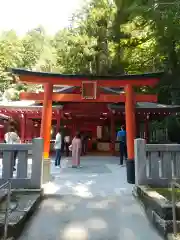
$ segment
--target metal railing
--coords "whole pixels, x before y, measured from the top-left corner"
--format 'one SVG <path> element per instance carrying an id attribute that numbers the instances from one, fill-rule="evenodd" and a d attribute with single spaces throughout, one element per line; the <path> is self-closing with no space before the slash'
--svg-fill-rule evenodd
<path id="1" fill-rule="evenodd" d="M 175 236 L 176 236 L 178 232 L 177 228 L 177 224 L 176 209 L 176 193 L 175 189 L 178 188 L 180 189 L 180 184 L 176 183 L 178 182 L 172 181 L 171 185 L 172 191 L 172 207 L 173 223 L 173 232 Z"/>
<path id="2" fill-rule="evenodd" d="M 6 203 L 5 214 L 4 225 L 4 229 L 3 240 L 7 240 L 8 234 L 8 227 L 9 219 L 10 209 L 11 193 L 11 182 L 10 180 L 8 181 L 2 185 L 0 186 L 0 190 L 2 190 L 3 188 L 3 190 L 7 189 L 7 194 Z"/>

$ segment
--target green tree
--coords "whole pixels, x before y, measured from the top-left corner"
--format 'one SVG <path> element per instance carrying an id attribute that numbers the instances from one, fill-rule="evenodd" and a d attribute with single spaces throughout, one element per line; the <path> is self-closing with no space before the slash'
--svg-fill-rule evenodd
<path id="1" fill-rule="evenodd" d="M 22 39 L 18 37 L 14 31 L 5 32 L 0 35 L 0 90 L 3 91 L 8 88 L 14 87 L 12 79 L 7 69 L 11 67 L 17 67 L 31 69 L 39 71 L 48 71 L 66 73 L 118 74 L 127 73 L 140 73 L 156 71 L 165 71 L 166 73 L 160 85 L 154 90 L 159 93 L 161 102 L 168 103 L 172 102 L 176 103 L 180 102 L 179 66 L 180 60 L 180 34 L 179 19 L 180 5 L 178 1 L 174 0 L 173 4 L 168 4 L 168 0 L 150 0 L 146 1 L 142 0 L 91 0 L 87 5 L 73 15 L 70 27 L 59 31 L 55 36 L 51 37 L 47 35 L 45 29 L 41 26 L 31 30 Z M 24 91 L 35 90 L 34 86 L 31 88 L 25 85 L 18 86 L 17 90 L 22 87 Z M 146 88 L 136 89 L 140 91 L 152 92 L 152 89 Z"/>
<path id="2" fill-rule="evenodd" d="M 91 38 L 88 37 L 87 34 L 82 35 L 78 34 L 72 30 L 71 29 L 69 30 L 63 30 L 58 33 L 55 37 L 54 42 L 56 48 L 57 54 L 57 66 L 60 71 L 60 72 L 67 73 L 90 73 L 92 69 L 91 70 L 92 65 L 90 64 L 92 59 L 95 54 L 94 46 L 95 42 L 95 39 Z"/>
<path id="3" fill-rule="evenodd" d="M 156 1 L 149 1 L 143 4 L 140 0 L 141 6 L 140 10 L 145 20 L 145 24 L 149 25 L 152 36 L 155 40 L 155 47 L 156 59 L 155 70 L 162 70 L 166 73 L 160 84 L 159 89 L 159 93 L 161 101 L 167 103 L 166 102 L 180 104 L 180 85 L 179 81 L 180 47 L 180 27 L 179 23 L 180 5 L 179 1 L 175 0 L 171 1 L 163 0 L 158 0 Z"/>
<path id="4" fill-rule="evenodd" d="M 57 64 L 63 72 L 76 73 L 107 74 L 109 69 L 111 65 L 111 49 L 112 49 L 109 45 L 108 39 L 109 29 L 112 24 L 113 13 L 114 11 L 114 6 L 111 1 L 105 0 L 92 0 L 89 5 L 88 5 L 79 12 L 73 15 L 71 26 L 69 29 L 65 29 L 59 32 L 55 37 L 55 44 L 57 51 Z"/>
<path id="5" fill-rule="evenodd" d="M 22 43 L 24 48 L 23 61 L 23 65 L 22 67 L 30 69 L 35 68 L 36 65 L 40 57 L 43 52 L 45 39 L 45 32 L 44 28 L 40 27 L 37 28 L 32 30 L 28 32 L 24 38 L 22 39 Z"/>
<path id="6" fill-rule="evenodd" d="M 20 40 L 14 31 L 9 31 L 7 32 L 3 32 L 0 37 L 0 83 L 0 90 L 3 91 L 12 83 L 12 78 L 10 74 L 9 73 L 9 68 L 12 67 L 17 67 L 21 65 L 22 64 L 23 48 L 22 44 Z"/>

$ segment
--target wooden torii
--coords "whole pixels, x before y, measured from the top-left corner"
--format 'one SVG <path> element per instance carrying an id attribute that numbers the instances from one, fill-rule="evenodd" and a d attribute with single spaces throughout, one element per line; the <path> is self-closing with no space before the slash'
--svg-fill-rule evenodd
<path id="1" fill-rule="evenodd" d="M 127 148 L 128 152 L 127 169 L 127 181 L 130 183 L 134 183 L 135 179 L 134 168 L 134 150 L 135 128 L 135 102 L 157 102 L 157 96 L 153 95 L 149 95 L 135 94 L 133 87 L 136 86 L 140 87 L 149 86 L 155 86 L 159 81 L 163 73 L 155 73 L 136 75 L 112 76 L 77 75 L 67 75 L 52 73 L 37 72 L 19 69 L 12 69 L 12 73 L 18 76 L 18 80 L 25 83 L 34 84 L 40 84 L 44 85 L 44 93 L 21 93 L 21 99 L 43 101 L 43 106 L 41 126 L 41 136 L 44 140 L 44 158 L 45 160 L 49 159 L 50 141 L 50 137 L 52 114 L 52 101 L 69 102 L 101 102 L 112 103 L 125 102 L 126 127 L 127 131 Z M 53 93 L 53 85 L 60 85 L 81 87 L 83 93 L 79 94 L 71 94 Z M 125 94 L 116 95 L 102 94 L 99 90 L 100 87 L 118 88 L 123 87 L 125 91 Z"/>
<path id="2" fill-rule="evenodd" d="M 116 103 L 125 102 L 126 100 L 126 94 L 122 93 L 120 95 L 106 94 L 99 94 L 99 96 L 95 99 L 83 99 L 83 102 L 87 103 L 91 103 L 95 102 L 100 103 Z M 56 102 L 60 102 L 64 103 L 69 102 L 82 102 L 82 95 L 80 94 L 71 94 L 57 93 L 53 93 L 52 96 L 52 101 Z M 21 92 L 20 95 L 20 99 L 23 100 L 34 100 L 38 102 L 43 102 L 44 98 L 44 94 L 43 92 L 37 93 L 33 93 Z M 157 102 L 157 97 L 156 95 L 146 94 L 135 94 L 134 98 L 135 102 Z"/>

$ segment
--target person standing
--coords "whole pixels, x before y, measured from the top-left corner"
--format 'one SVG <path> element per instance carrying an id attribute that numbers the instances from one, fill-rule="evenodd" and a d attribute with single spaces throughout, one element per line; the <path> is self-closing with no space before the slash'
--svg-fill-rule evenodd
<path id="1" fill-rule="evenodd" d="M 120 165 L 123 166 L 124 156 L 126 160 L 127 158 L 127 151 L 126 136 L 126 132 L 124 126 L 122 126 L 120 131 L 118 131 L 117 135 L 117 139 L 120 143 L 119 142 L 120 146 L 119 144 L 120 152 Z"/>
<path id="2" fill-rule="evenodd" d="M 15 130 L 14 126 L 10 126 L 8 131 L 4 136 L 4 142 L 8 144 L 17 144 L 21 142 L 16 130 Z M 14 150 L 13 157 L 13 164 L 12 162 L 13 166 L 12 164 L 13 168 L 13 171 L 16 171 L 16 167 L 15 169 L 17 154 L 19 152 L 15 151 Z"/>
<path id="3" fill-rule="evenodd" d="M 70 140 L 70 136 L 68 135 L 64 137 L 65 146 L 66 156 L 69 157 L 69 152 Z"/>
<path id="4" fill-rule="evenodd" d="M 62 136 L 60 128 L 58 132 L 56 135 L 55 144 L 54 146 L 56 154 L 55 157 L 55 166 L 59 166 L 60 167 L 61 156 L 62 152 Z"/>
<path id="5" fill-rule="evenodd" d="M 82 154 L 85 155 L 86 155 L 87 151 L 88 141 L 88 136 L 84 133 L 82 137 Z"/>
<path id="6" fill-rule="evenodd" d="M 72 146 L 71 144 L 70 148 L 72 151 L 72 167 L 75 168 L 79 167 L 80 165 L 80 158 L 82 149 L 81 134 L 78 132 L 77 132 L 75 137 L 72 141 Z"/>

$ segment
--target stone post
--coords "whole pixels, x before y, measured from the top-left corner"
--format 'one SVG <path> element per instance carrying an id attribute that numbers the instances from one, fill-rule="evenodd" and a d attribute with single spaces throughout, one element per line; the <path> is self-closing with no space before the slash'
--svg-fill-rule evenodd
<path id="1" fill-rule="evenodd" d="M 135 184 L 138 185 L 143 185 L 146 181 L 146 151 L 145 149 L 146 145 L 146 141 L 143 139 L 135 139 L 135 171 Z"/>
<path id="2" fill-rule="evenodd" d="M 39 188 L 40 190 L 43 181 L 44 175 L 44 166 L 42 166 L 42 161 L 43 163 L 46 161 L 43 161 L 43 139 L 41 138 L 34 138 L 32 144 L 32 171 L 31 180 L 32 186 L 35 188 Z"/>

